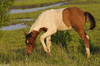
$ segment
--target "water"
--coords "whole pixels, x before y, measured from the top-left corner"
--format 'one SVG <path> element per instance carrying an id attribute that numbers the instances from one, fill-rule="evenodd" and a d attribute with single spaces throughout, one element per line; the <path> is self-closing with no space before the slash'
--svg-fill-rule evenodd
<path id="1" fill-rule="evenodd" d="M 18 21 L 33 21 L 35 19 L 15 19 Z"/>
<path id="2" fill-rule="evenodd" d="M 10 14 L 17 13 L 23 13 L 36 11 L 45 9 L 58 6 L 63 5 L 63 3 L 59 3 L 54 5 L 42 7 L 37 8 L 25 9 L 14 9 L 10 10 Z"/>
<path id="3" fill-rule="evenodd" d="M 19 24 L 7 26 L 0 28 L 2 30 L 11 31 L 12 30 L 19 29 L 27 27 L 24 23 L 21 23 Z"/>

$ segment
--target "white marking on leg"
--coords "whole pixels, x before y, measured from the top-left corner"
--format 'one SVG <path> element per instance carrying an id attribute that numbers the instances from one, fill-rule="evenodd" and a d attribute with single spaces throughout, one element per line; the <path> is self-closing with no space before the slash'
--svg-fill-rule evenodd
<path id="1" fill-rule="evenodd" d="M 51 49 L 50 51 L 51 43 L 51 36 L 47 37 L 46 40 L 47 42 L 45 43 L 47 43 L 48 55 L 51 56 Z"/>
<path id="2" fill-rule="evenodd" d="M 89 48 L 86 48 L 87 58 L 91 57 L 90 56 L 90 52 Z"/>
<path id="3" fill-rule="evenodd" d="M 54 30 L 49 30 L 40 37 L 40 40 L 43 46 L 44 50 L 48 53 L 48 49 L 45 44 L 44 41 L 45 38 L 52 35 L 52 34 L 56 33 L 57 30 L 56 30 L 52 29 Z"/>
<path id="4" fill-rule="evenodd" d="M 49 51 L 50 53 L 51 41 L 51 36 L 50 36 L 46 38 L 47 42 L 48 53 Z"/>
<path id="5" fill-rule="evenodd" d="M 89 39 L 89 37 L 90 36 L 86 35 L 87 39 Z"/>
<path id="6" fill-rule="evenodd" d="M 28 43 L 29 43 L 28 39 L 27 42 Z"/>
<path id="7" fill-rule="evenodd" d="M 43 46 L 45 52 L 47 52 L 47 48 L 44 42 L 45 37 L 43 35 L 42 37 L 41 35 L 40 40 Z"/>

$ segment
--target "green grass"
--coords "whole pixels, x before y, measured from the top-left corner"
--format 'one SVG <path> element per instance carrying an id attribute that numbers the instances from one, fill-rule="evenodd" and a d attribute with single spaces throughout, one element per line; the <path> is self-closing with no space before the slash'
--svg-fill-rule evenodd
<path id="1" fill-rule="evenodd" d="M 67 50 L 59 44 L 59 45 L 56 44 L 52 42 L 51 50 L 52 56 L 50 57 L 48 57 L 44 51 L 39 39 L 40 35 L 44 33 L 43 32 L 39 35 L 36 41 L 36 45 L 32 54 L 30 57 L 28 57 L 25 55 L 26 51 L 26 46 L 24 42 L 25 41 L 25 37 L 23 31 L 23 30 L 27 32 L 28 34 L 29 28 L 20 29 L 11 31 L 3 31 L 3 35 L 4 34 L 1 40 L 0 41 L 0 64 L 9 64 L 11 66 L 42 66 L 100 66 L 100 11 L 100 3 L 94 3 L 96 2 L 92 3 L 86 4 L 88 3 L 82 4 L 74 4 L 61 6 L 57 7 L 54 7 L 55 9 L 58 8 L 70 7 L 75 6 L 80 8 L 85 11 L 92 13 L 96 20 L 96 27 L 95 29 L 91 31 L 92 30 L 87 30 L 89 27 L 89 22 L 87 22 L 85 26 L 86 32 L 89 36 L 91 40 L 91 47 L 93 47 L 91 52 L 91 56 L 88 60 L 86 57 L 86 53 L 84 49 L 86 49 L 81 45 L 82 43 L 79 36 L 73 29 L 69 31 L 72 37 L 72 41 L 68 43 L 67 48 Z M 12 14 L 10 15 L 11 19 L 22 18 L 35 18 L 35 20 L 30 22 L 24 22 L 28 25 L 32 25 L 35 21 L 38 16 L 43 10 L 35 12 L 20 14 Z M 18 23 L 19 22 L 14 22 L 14 23 Z M 11 23 L 13 24 L 13 22 Z"/>
<path id="2" fill-rule="evenodd" d="M 86 4 L 93 3 L 99 3 L 100 1 L 98 0 L 72 0 L 71 3 L 79 3 L 77 4 L 82 3 L 80 4 L 84 3 L 88 3 Z"/>
<path id="3" fill-rule="evenodd" d="M 12 6 L 23 6 L 36 5 L 45 4 L 58 2 L 61 1 L 67 1 L 65 0 L 26 0 L 24 1 L 15 1 L 14 5 Z"/>
<path id="4" fill-rule="evenodd" d="M 4 35 L 1 41 L 0 42 L 1 42 L 0 47 L 0 64 L 10 64 L 10 66 L 13 66 L 18 65 L 16 66 L 24 65 L 29 66 L 27 65 L 31 66 L 33 65 L 37 66 L 35 65 L 42 66 L 47 65 L 52 66 L 50 65 L 56 66 L 54 65 L 59 66 L 65 65 L 63 66 L 69 65 L 67 66 L 72 66 L 77 65 L 75 66 L 82 65 L 80 66 L 96 65 L 96 66 L 100 65 L 100 48 L 99 50 L 100 46 L 100 41 L 97 40 L 98 39 L 100 40 L 100 37 L 98 37 L 100 32 L 100 31 L 96 30 L 94 30 L 94 35 L 92 34 L 91 36 L 91 32 L 93 31 L 87 31 L 87 32 L 89 35 L 91 39 L 94 46 L 93 46 L 95 49 L 96 50 L 91 52 L 91 56 L 89 60 L 88 58 L 87 60 L 85 50 L 84 52 L 82 51 L 86 48 L 83 48 L 80 44 L 79 39 L 79 35 L 73 30 L 70 31 L 71 37 L 72 35 L 72 40 L 67 46 L 67 50 L 60 45 L 58 45 L 54 43 L 52 43 L 51 52 L 52 50 L 52 56 L 50 57 L 48 57 L 44 51 L 39 39 L 39 38 L 42 33 L 38 36 L 36 43 L 36 45 L 32 54 L 30 57 L 28 57 L 25 55 L 26 51 L 26 46 L 24 42 L 25 39 L 23 31 L 24 29 L 27 33 L 29 29 L 30 28 L 26 28 L 17 30 L 9 31 L 4 31 Z M 96 36 L 96 38 L 93 37 Z"/>

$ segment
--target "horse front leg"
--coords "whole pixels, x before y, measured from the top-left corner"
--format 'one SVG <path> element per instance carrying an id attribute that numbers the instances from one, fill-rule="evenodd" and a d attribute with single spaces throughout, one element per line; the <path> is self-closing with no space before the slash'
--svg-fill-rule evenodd
<path id="1" fill-rule="evenodd" d="M 47 29 L 49 30 L 41 36 L 40 39 L 41 42 L 43 46 L 45 52 L 50 56 L 51 56 L 50 48 L 51 44 L 52 43 L 48 40 L 50 40 L 50 36 L 55 33 L 56 33 L 57 30 L 56 29 L 54 30 L 55 29 L 51 30 Z M 46 47 L 46 45 L 44 41 L 44 40 L 47 36 L 47 39 L 48 43 Z"/>
<path id="2" fill-rule="evenodd" d="M 46 39 L 47 47 L 48 51 L 48 55 L 51 56 L 51 52 L 50 48 L 51 46 L 51 36 L 48 36 Z"/>

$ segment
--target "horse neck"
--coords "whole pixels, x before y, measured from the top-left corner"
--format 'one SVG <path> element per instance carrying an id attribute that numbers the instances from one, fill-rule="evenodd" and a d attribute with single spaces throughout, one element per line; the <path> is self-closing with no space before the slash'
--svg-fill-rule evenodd
<path id="1" fill-rule="evenodd" d="M 29 33 L 35 30 L 35 31 L 39 31 L 39 30 L 41 27 L 40 23 L 38 22 L 40 21 L 36 21 L 31 27 Z"/>
<path id="2" fill-rule="evenodd" d="M 39 35 L 42 30 L 42 29 L 37 30 L 39 31 L 34 30 L 31 32 L 34 37 L 34 39 L 36 39 L 38 35 Z"/>

